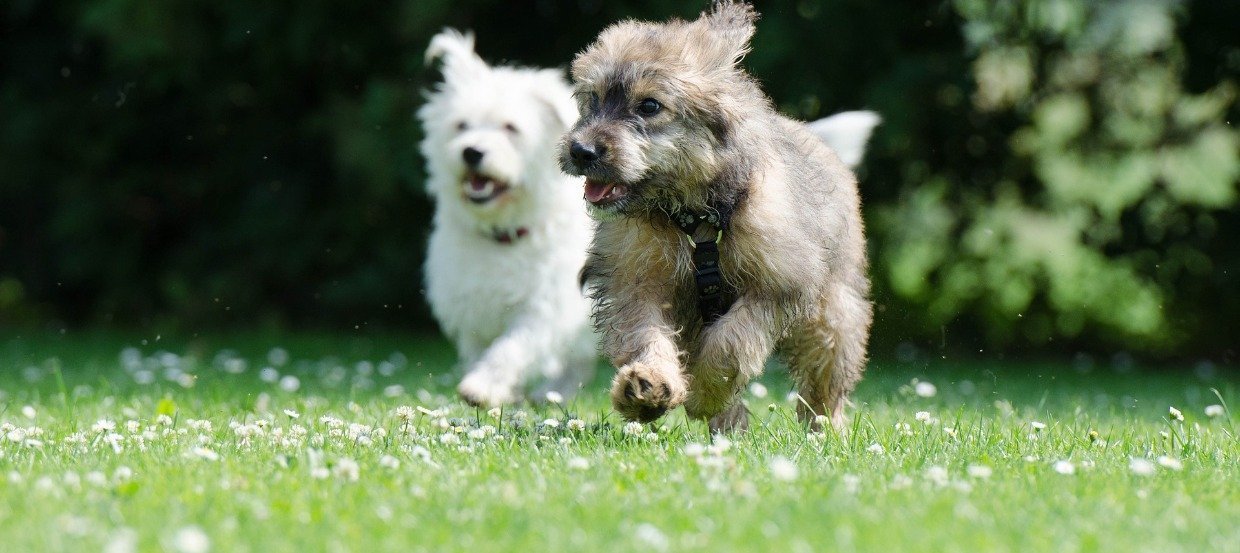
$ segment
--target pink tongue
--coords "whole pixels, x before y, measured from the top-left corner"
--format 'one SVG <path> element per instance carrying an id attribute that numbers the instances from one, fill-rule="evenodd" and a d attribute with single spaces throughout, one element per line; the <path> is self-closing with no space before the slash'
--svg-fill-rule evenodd
<path id="1" fill-rule="evenodd" d="M 588 202 L 596 203 L 604 199 L 611 191 L 615 187 L 615 183 L 604 183 L 588 179 L 585 181 L 585 192 L 584 197 Z"/>
<path id="2" fill-rule="evenodd" d="M 470 177 L 469 183 L 471 188 L 475 191 L 483 191 L 489 182 L 489 179 L 479 176 L 475 175 Z"/>

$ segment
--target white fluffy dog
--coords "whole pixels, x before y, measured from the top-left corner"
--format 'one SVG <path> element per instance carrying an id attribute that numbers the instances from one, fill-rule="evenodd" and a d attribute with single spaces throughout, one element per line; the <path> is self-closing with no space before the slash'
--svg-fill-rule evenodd
<path id="1" fill-rule="evenodd" d="M 458 389 L 464 400 L 476 405 L 493 406 L 518 401 L 533 384 L 540 384 L 529 397 L 540 400 L 550 390 L 566 396 L 576 391 L 591 375 L 596 359 L 596 340 L 590 328 L 590 305 L 577 280 L 594 229 L 581 196 L 582 179 L 561 173 L 555 151 L 557 140 L 578 118 L 571 90 L 560 71 L 487 65 L 474 51 L 473 37 L 448 29 L 433 38 L 426 53 L 427 61 L 442 59 L 443 79 L 417 113 L 426 133 L 420 149 L 428 163 L 428 191 L 437 203 L 426 265 L 426 293 L 433 312 L 445 334 L 454 341 L 466 373 Z"/>

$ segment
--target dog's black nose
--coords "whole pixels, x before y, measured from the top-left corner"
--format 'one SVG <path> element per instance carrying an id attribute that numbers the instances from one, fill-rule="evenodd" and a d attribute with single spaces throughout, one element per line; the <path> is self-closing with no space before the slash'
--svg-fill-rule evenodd
<path id="1" fill-rule="evenodd" d="M 577 164 L 586 164 L 594 162 L 598 160 L 604 151 L 603 147 L 599 145 L 587 145 L 574 140 L 570 146 L 570 155 Z"/>
<path id="2" fill-rule="evenodd" d="M 467 165 L 471 167 L 476 167 L 481 161 L 484 155 L 482 151 L 472 147 L 466 147 L 463 151 L 463 158 Z"/>

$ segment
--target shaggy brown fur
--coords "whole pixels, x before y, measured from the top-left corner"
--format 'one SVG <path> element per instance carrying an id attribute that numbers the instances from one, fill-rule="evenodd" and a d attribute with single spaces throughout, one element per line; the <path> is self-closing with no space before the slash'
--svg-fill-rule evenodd
<path id="1" fill-rule="evenodd" d="M 614 407 L 629 420 L 650 421 L 682 403 L 691 417 L 709 419 L 714 430 L 744 428 L 748 419 L 739 395 L 774 351 L 784 356 L 802 397 L 801 418 L 811 422 L 821 414 L 840 426 L 847 397 L 863 374 L 871 315 L 864 236 L 855 177 L 827 146 L 800 123 L 779 115 L 751 77 L 738 67 L 754 31 L 755 11 L 746 3 L 719 2 L 696 20 L 655 23 L 629 21 L 610 26 L 574 61 L 572 68 L 583 116 L 563 142 L 562 164 L 567 172 L 587 176 L 587 196 L 600 220 L 585 274 L 596 294 L 596 323 L 603 337 L 604 352 L 619 369 L 611 390 Z M 737 296 L 732 308 L 714 323 L 704 326 L 698 311 L 690 244 L 667 215 L 682 210 L 704 211 L 720 205 L 735 207 L 730 224 L 720 242 L 722 272 Z"/>

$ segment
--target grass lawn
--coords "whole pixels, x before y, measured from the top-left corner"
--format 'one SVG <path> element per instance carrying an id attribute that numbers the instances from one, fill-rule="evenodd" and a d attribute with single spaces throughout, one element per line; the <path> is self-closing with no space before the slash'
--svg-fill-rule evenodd
<path id="1" fill-rule="evenodd" d="M 711 441 L 702 423 L 688 422 L 680 411 L 652 426 L 626 425 L 609 410 L 603 389 L 609 370 L 601 370 L 597 386 L 564 403 L 510 407 L 498 415 L 466 407 L 451 396 L 453 352 L 436 338 L 340 335 L 143 337 L 101 333 L 20 336 L 0 335 L 0 548 L 6 551 L 637 551 L 1240 551 L 1240 440 L 1236 433 L 1240 376 L 1234 368 L 1176 367 L 1161 371 L 997 361 L 873 362 L 857 394 L 849 433 L 809 434 L 795 421 L 784 375 L 775 369 L 746 397 L 754 418 L 750 433 Z"/>

